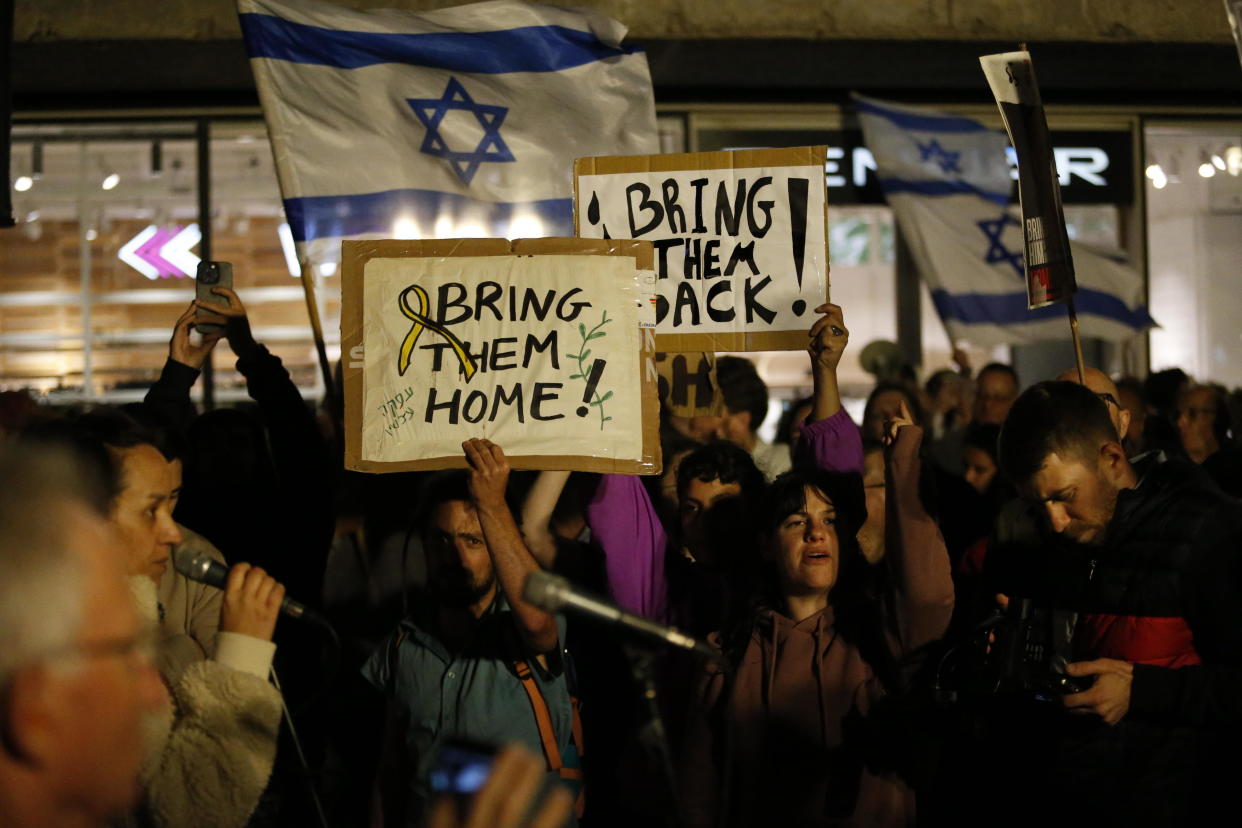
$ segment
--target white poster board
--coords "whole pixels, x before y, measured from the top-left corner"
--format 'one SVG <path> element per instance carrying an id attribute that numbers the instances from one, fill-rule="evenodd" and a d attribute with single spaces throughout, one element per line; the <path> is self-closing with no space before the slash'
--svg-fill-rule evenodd
<path id="1" fill-rule="evenodd" d="M 518 241 L 512 251 L 505 240 L 448 240 L 437 242 L 345 242 L 343 340 L 349 339 L 350 369 L 347 373 L 347 467 L 367 471 L 391 471 L 465 466 L 461 443 L 475 436 L 500 444 L 515 468 L 554 468 L 641 473 L 659 465 L 650 443 L 655 443 L 654 382 L 645 379 L 651 354 L 639 326 L 640 246 L 631 244 L 628 251 L 557 250 L 584 244 L 575 240 Z M 516 252 L 521 244 L 551 251 L 536 254 Z"/>
<path id="2" fill-rule="evenodd" d="M 813 309 L 828 300 L 827 202 L 824 173 L 825 147 L 578 159 L 575 165 L 575 223 L 579 236 L 594 238 L 632 238 L 652 241 L 655 250 L 657 347 L 661 351 L 732 351 L 806 348 L 805 334 L 815 317 Z"/>

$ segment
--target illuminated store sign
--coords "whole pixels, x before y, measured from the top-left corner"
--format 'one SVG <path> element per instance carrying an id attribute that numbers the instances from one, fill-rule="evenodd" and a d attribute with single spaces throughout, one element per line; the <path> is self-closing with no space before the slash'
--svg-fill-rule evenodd
<path id="1" fill-rule="evenodd" d="M 700 151 L 759 147 L 829 145 L 825 170 L 830 204 L 884 204 L 883 194 L 874 175 L 875 165 L 871 153 L 863 144 L 861 130 L 772 130 L 702 130 L 698 135 Z M 1132 164 L 1133 152 L 1130 133 L 1122 131 L 1053 131 L 1054 155 L 1059 173 L 1063 202 L 1071 204 L 1129 204 L 1133 200 L 1134 188 Z M 1011 177 L 1017 181 L 1016 159 L 1010 149 L 1009 158 Z"/>

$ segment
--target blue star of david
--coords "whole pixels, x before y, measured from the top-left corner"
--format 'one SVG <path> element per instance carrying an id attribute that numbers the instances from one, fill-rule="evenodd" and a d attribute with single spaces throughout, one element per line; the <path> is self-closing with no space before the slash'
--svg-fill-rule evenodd
<path id="1" fill-rule="evenodd" d="M 427 129 L 420 149 L 422 153 L 446 159 L 463 182 L 468 185 L 483 162 L 514 162 L 515 158 L 501 137 L 499 131 L 509 110 L 506 106 L 477 104 L 458 80 L 451 76 L 444 92 L 438 99 L 406 99 L 415 114 Z M 478 145 L 473 151 L 451 150 L 439 131 L 440 124 L 450 110 L 462 110 L 472 113 L 485 132 Z"/>
<path id="2" fill-rule="evenodd" d="M 1013 253 L 1004 246 L 1001 238 L 1006 226 L 1020 226 L 1019 222 L 1006 212 L 996 219 L 975 222 L 988 239 L 989 245 L 985 258 L 986 264 L 995 264 L 1001 262 L 1007 262 L 1014 270 L 1020 279 L 1025 279 L 1024 261 L 1022 252 Z"/>
<path id="3" fill-rule="evenodd" d="M 916 142 L 923 162 L 934 160 L 940 167 L 942 172 L 947 174 L 952 173 L 962 174 L 959 164 L 961 152 L 950 152 L 943 148 L 937 140 L 933 139 L 926 144 Z"/>

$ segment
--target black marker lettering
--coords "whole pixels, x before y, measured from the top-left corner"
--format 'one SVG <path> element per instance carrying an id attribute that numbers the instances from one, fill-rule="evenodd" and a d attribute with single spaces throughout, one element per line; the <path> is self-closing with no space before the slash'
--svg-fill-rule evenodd
<path id="1" fill-rule="evenodd" d="M 450 283 L 439 286 L 437 293 L 437 320 L 439 324 L 447 326 L 457 324 L 472 318 L 472 311 L 466 304 L 467 289 L 463 285 L 456 283 Z M 452 319 L 447 318 L 449 308 L 461 308 L 462 314 Z M 450 300 L 449 296 L 450 292 L 456 292 L 456 297 Z"/>
<path id="2" fill-rule="evenodd" d="M 532 416 L 535 420 L 548 421 L 563 418 L 564 414 L 559 413 L 547 416 L 541 415 L 541 408 L 544 402 L 554 401 L 559 398 L 556 391 L 563 387 L 563 383 L 555 383 L 537 382 L 534 386 L 531 405 Z"/>
<path id="3" fill-rule="evenodd" d="M 680 238 L 654 240 L 653 244 L 657 254 L 657 277 L 663 279 L 668 277 L 667 258 L 667 251 L 671 248 L 679 246 L 683 244 L 684 240 Z"/>
<path id="4" fill-rule="evenodd" d="M 677 284 L 677 293 L 673 324 L 674 328 L 682 326 L 682 310 L 687 306 L 690 310 L 691 320 L 689 324 L 696 326 L 700 324 L 700 315 L 697 300 L 691 282 L 682 281 Z"/>
<path id="5" fill-rule="evenodd" d="M 487 395 L 482 391 L 477 389 L 470 392 L 462 409 L 462 415 L 465 420 L 470 423 L 476 423 L 480 422 L 487 412 Z M 477 402 L 478 413 L 472 416 L 471 412 L 473 404 Z"/>
<path id="6" fill-rule="evenodd" d="M 432 387 L 429 391 L 424 421 L 431 424 L 434 420 L 434 415 L 437 410 L 444 409 L 449 410 L 449 424 L 454 425 L 458 424 L 458 411 L 460 402 L 461 390 L 457 389 L 453 391 L 451 398 L 448 402 L 436 404 L 437 389 Z"/>
<path id="7" fill-rule="evenodd" d="M 634 182 L 626 188 L 627 206 L 631 238 L 637 238 L 649 232 L 661 223 L 664 213 L 659 203 L 654 201 L 650 200 L 651 189 L 641 182 Z M 635 206 L 633 196 L 636 192 L 641 197 L 637 206 L 639 210 L 650 210 L 652 214 L 651 220 L 640 228 L 636 223 L 635 212 Z"/>
<path id="8" fill-rule="evenodd" d="M 490 423 L 495 421 L 502 403 L 515 406 L 517 411 L 518 422 L 525 424 L 523 403 L 523 393 L 521 384 L 515 384 L 511 393 L 506 393 L 503 385 L 497 385 L 495 391 L 490 414 L 488 419 Z"/>
<path id="9" fill-rule="evenodd" d="M 502 344 L 513 343 L 516 347 L 517 337 L 503 337 L 493 340 L 491 351 L 490 370 L 495 371 L 499 371 L 506 370 L 517 367 L 517 363 L 513 362 L 506 364 L 501 364 L 501 360 L 516 358 L 516 350 L 501 350 Z"/>
<path id="10" fill-rule="evenodd" d="M 551 330 L 542 341 L 533 334 L 526 334 L 522 365 L 523 368 L 528 367 L 535 352 L 543 353 L 550 350 L 552 367 L 559 371 L 559 348 L 556 330 Z"/>
<path id="11" fill-rule="evenodd" d="M 753 241 L 744 244 L 738 243 L 730 255 L 729 261 L 724 271 L 724 276 L 732 276 L 738 263 L 743 262 L 750 268 L 752 275 L 759 275 L 759 270 L 754 259 L 754 254 L 755 242 Z"/>
<path id="12" fill-rule="evenodd" d="M 721 181 L 717 189 L 715 220 L 715 235 L 727 234 L 736 237 L 739 233 L 745 195 L 745 179 L 739 179 L 737 183 L 737 190 L 734 204 L 730 206 L 727 182 Z"/>
<path id="13" fill-rule="evenodd" d="M 503 289 L 501 285 L 492 281 L 484 281 L 479 283 L 476 290 L 475 317 L 481 321 L 483 308 L 490 308 L 497 321 L 501 321 L 503 318 L 495 303 L 503 294 Z"/>
<path id="14" fill-rule="evenodd" d="M 679 188 L 676 179 L 668 178 L 662 184 L 663 204 L 670 231 L 674 233 L 686 233 L 687 225 L 684 211 L 677 203 Z M 680 228 L 677 226 L 680 221 Z"/>
<path id="15" fill-rule="evenodd" d="M 701 278 L 701 250 L 702 238 L 690 238 L 685 241 L 685 253 L 683 261 L 683 278 L 688 280 Z"/>
<path id="16" fill-rule="evenodd" d="M 555 291 L 551 290 L 545 292 L 543 304 L 538 304 L 536 291 L 532 288 L 526 288 L 523 300 L 520 321 L 527 321 L 528 313 L 533 307 L 536 319 L 540 322 L 544 321 L 555 296 Z"/>
<path id="17" fill-rule="evenodd" d="M 746 322 L 751 323 L 755 314 L 759 315 L 765 323 L 771 324 L 775 316 L 775 312 L 762 305 L 758 300 L 758 295 L 771 281 L 771 276 L 766 276 L 759 284 L 752 287 L 752 280 L 747 277 L 744 292 L 746 311 Z"/>
<path id="18" fill-rule="evenodd" d="M 559 319 L 567 322 L 574 321 L 585 307 L 591 307 L 591 302 L 570 302 L 570 299 L 581 292 L 581 289 L 575 287 L 562 296 L 558 302 L 556 312 Z M 572 307 L 572 312 L 567 314 L 565 307 L 568 302 Z"/>
<path id="19" fill-rule="evenodd" d="M 747 218 L 750 234 L 757 238 L 763 238 L 771 227 L 772 223 L 771 212 L 774 201 L 762 201 L 756 202 L 756 197 L 759 191 L 772 183 L 772 177 L 765 176 L 756 180 L 750 189 L 747 196 Z M 756 204 L 762 212 L 764 217 L 764 224 L 760 228 L 755 222 L 755 210 Z"/>
<path id="20" fill-rule="evenodd" d="M 706 233 L 707 229 L 703 222 L 703 189 L 709 182 L 708 177 L 691 180 L 690 184 L 694 189 L 694 226 L 691 232 L 698 234 Z"/>
<path id="21" fill-rule="evenodd" d="M 448 342 L 436 342 L 425 345 L 418 346 L 420 350 L 431 350 L 433 354 L 432 372 L 437 372 L 442 370 L 442 360 L 444 351 L 452 347 Z"/>
<path id="22" fill-rule="evenodd" d="M 732 294 L 732 287 L 731 282 L 722 280 L 712 284 L 707 293 L 705 302 L 707 314 L 712 321 L 720 323 L 729 322 L 735 318 L 736 313 L 735 309 L 731 304 L 728 308 L 718 309 L 713 306 L 713 301 L 718 294 L 727 293 L 731 300 Z"/>
<path id="23" fill-rule="evenodd" d="M 720 239 L 708 239 L 704 245 L 702 257 L 702 278 L 709 279 L 722 275 L 719 265 L 719 253 Z"/>

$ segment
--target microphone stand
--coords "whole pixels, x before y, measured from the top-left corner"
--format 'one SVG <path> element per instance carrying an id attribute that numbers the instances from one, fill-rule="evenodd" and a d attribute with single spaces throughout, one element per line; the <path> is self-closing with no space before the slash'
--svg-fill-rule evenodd
<path id="1" fill-rule="evenodd" d="M 623 641 L 621 646 L 626 656 L 643 701 L 643 720 L 637 730 L 638 740 L 651 763 L 658 766 L 665 782 L 671 809 L 666 816 L 666 824 L 672 828 L 679 828 L 685 824 L 673 761 L 658 699 L 658 692 L 654 674 L 654 656 L 652 651 L 646 647 Z"/>

